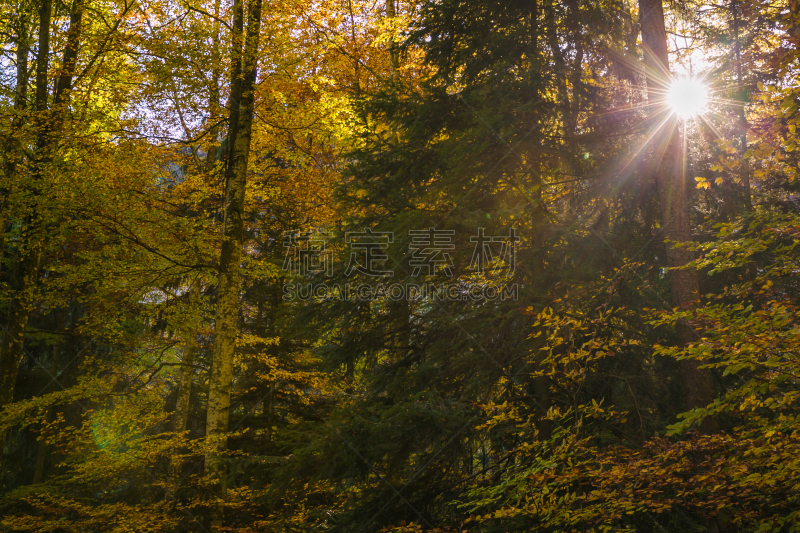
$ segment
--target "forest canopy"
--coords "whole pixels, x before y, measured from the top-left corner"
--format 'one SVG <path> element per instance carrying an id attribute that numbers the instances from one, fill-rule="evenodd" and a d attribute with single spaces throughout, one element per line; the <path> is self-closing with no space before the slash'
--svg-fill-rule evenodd
<path id="1" fill-rule="evenodd" d="M 4 0 L 0 1 L 0 532 L 476 533 L 527 532 L 800 532 L 800 36 L 798 0 L 499 0 L 278 0 Z"/>

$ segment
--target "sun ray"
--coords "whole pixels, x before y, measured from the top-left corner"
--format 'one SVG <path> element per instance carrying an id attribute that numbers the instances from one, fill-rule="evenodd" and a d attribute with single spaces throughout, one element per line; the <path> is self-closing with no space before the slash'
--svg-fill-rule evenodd
<path id="1" fill-rule="evenodd" d="M 709 118 L 704 114 L 699 116 L 701 123 L 707 127 L 714 135 L 718 139 L 724 138 L 722 133 L 721 133 Z"/>
<path id="2" fill-rule="evenodd" d="M 643 149 L 650 144 L 650 142 L 664 127 L 670 119 L 671 115 L 667 114 L 666 115 L 657 126 L 653 127 L 647 137 L 640 142 L 638 147 L 635 150 L 624 162 L 616 172 L 615 174 L 618 175 L 622 174 L 626 169 L 638 156 Z"/>

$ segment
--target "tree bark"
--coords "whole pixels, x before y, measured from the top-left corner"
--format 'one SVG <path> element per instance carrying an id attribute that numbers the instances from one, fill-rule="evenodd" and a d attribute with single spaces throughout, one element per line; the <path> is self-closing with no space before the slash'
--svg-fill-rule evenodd
<path id="1" fill-rule="evenodd" d="M 181 361 L 181 369 L 180 382 L 178 386 L 178 399 L 175 405 L 175 416 L 172 420 L 172 431 L 179 433 L 186 430 L 186 422 L 189 417 L 189 399 L 192 394 L 192 376 L 194 373 L 194 357 L 197 350 L 197 344 L 196 339 L 187 339 L 183 351 L 183 358 Z"/>
<path id="2" fill-rule="evenodd" d="M 747 91 L 743 84 L 741 50 L 739 36 L 740 23 L 738 1 L 732 0 L 731 5 L 733 17 L 734 48 L 735 68 L 737 83 L 737 96 L 741 105 L 738 110 L 738 122 L 737 126 L 740 140 L 740 157 L 742 157 L 740 165 L 740 180 L 744 190 L 744 205 L 746 210 L 751 211 L 752 209 L 750 166 L 748 161 L 743 157 L 748 148 L 747 136 L 748 126 L 745 109 L 747 101 Z"/>
<path id="3" fill-rule="evenodd" d="M 173 421 L 173 432 L 181 432 L 185 431 L 188 418 L 189 402 L 191 394 L 193 367 L 196 350 L 196 342 L 192 341 L 187 341 L 184 351 L 180 373 L 179 389 Z"/>
<path id="4" fill-rule="evenodd" d="M 182 365 L 180 369 L 179 387 L 172 427 L 174 432 L 183 432 L 186 428 L 188 417 L 189 408 L 192 384 L 192 379 L 194 372 L 194 362 L 197 351 L 197 332 L 194 326 L 191 330 L 185 333 L 185 337 L 183 351 Z M 193 283 L 191 290 L 191 295 L 190 302 L 193 303 L 199 299 L 200 291 L 199 279 Z"/>
<path id="5" fill-rule="evenodd" d="M 197 324 L 192 321 L 188 325 L 190 330 L 182 332 L 183 340 L 183 355 L 179 375 L 178 393 L 172 423 L 172 431 L 177 434 L 185 431 L 187 425 L 194 371 L 194 361 L 196 357 L 198 347 L 197 340 Z M 179 458 L 180 450 L 174 450 L 174 456 L 170 459 L 169 470 L 175 481 L 179 482 L 183 463 Z M 198 299 L 200 294 L 200 282 L 196 279 L 190 290 L 190 305 L 195 303 Z"/>
<path id="6" fill-rule="evenodd" d="M 388 44 L 389 58 L 390 60 L 389 64 L 391 81 L 393 85 L 397 85 L 399 82 L 399 60 L 395 41 L 393 35 L 389 40 Z M 396 16 L 395 0 L 385 0 L 386 15 L 391 22 Z"/>
<path id="7" fill-rule="evenodd" d="M 230 119 L 228 163 L 226 171 L 226 189 L 224 209 L 223 236 L 220 257 L 215 325 L 216 333 L 212 359 L 207 416 L 207 436 L 212 438 L 211 449 L 206 456 L 206 476 L 219 481 L 224 494 L 224 474 L 220 455 L 225 450 L 229 415 L 235 345 L 238 329 L 240 278 L 239 271 L 242 253 L 244 226 L 244 201 L 254 109 L 255 84 L 257 72 L 257 56 L 260 32 L 262 0 L 253 0 L 248 9 L 247 33 L 243 51 L 241 46 L 242 26 L 241 20 L 242 0 L 236 0 L 234 6 L 234 30 L 232 52 L 232 88 L 230 102 Z M 212 518 L 212 525 L 220 525 L 221 514 Z"/>
<path id="8" fill-rule="evenodd" d="M 399 58 L 396 44 L 392 35 L 389 40 L 388 45 L 390 81 L 393 88 L 397 89 L 400 81 L 399 76 Z M 389 124 L 390 129 L 388 143 L 395 147 L 399 142 L 398 126 L 394 121 Z M 396 17 L 395 0 L 385 0 L 386 17 L 390 22 Z"/>
<path id="9" fill-rule="evenodd" d="M 664 236 L 669 242 L 667 252 L 667 265 L 670 269 L 671 297 L 673 306 L 685 309 L 693 308 L 699 296 L 699 288 L 697 274 L 693 268 L 681 268 L 693 260 L 693 252 L 684 247 L 675 247 L 674 243 L 688 243 L 692 241 L 692 229 L 688 209 L 689 194 L 681 154 L 679 126 L 677 116 L 664 106 L 664 93 L 670 81 L 667 41 L 661 0 L 639 0 L 642 40 L 645 62 L 649 111 L 654 124 L 664 118 L 664 122 L 655 138 L 652 165 L 660 195 L 661 220 Z M 712 377 L 709 370 L 699 368 L 694 360 L 680 361 L 688 408 L 704 407 L 713 401 L 714 394 Z M 699 339 L 692 327 L 684 322 L 678 322 L 677 331 L 680 344 L 684 346 Z M 714 423 L 712 419 L 707 419 L 705 430 L 713 430 Z"/>
<path id="10" fill-rule="evenodd" d="M 2 186 L 2 199 L 0 205 L 0 270 L 2 267 L 2 256 L 5 250 L 5 235 L 8 218 L 9 198 L 17 177 L 17 166 L 22 151 L 18 133 L 26 121 L 25 112 L 27 108 L 28 78 L 28 59 L 30 50 L 28 20 L 24 6 L 20 5 L 20 13 L 18 22 L 16 58 L 16 78 L 14 96 L 14 117 L 12 121 L 11 131 L 5 144 L 3 153 L 4 165 L 4 182 Z"/>
<path id="11" fill-rule="evenodd" d="M 205 162 L 205 172 L 211 172 L 214 168 L 218 158 L 217 154 L 219 130 L 217 123 L 221 116 L 220 101 L 220 89 L 219 87 L 221 75 L 220 68 L 220 28 L 219 17 L 221 4 L 221 0 L 215 0 L 213 31 L 212 42 L 212 52 L 211 85 L 209 99 L 209 119 L 212 125 L 208 135 L 210 139 Z"/>

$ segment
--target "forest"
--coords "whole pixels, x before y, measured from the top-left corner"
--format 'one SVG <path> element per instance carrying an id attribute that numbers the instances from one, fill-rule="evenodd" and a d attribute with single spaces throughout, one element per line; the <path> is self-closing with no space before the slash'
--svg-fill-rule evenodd
<path id="1" fill-rule="evenodd" d="M 461 533 L 553 532 L 736 533 L 800 533 L 800 2 L 791 0 L 0 0 L 0 532 Z"/>

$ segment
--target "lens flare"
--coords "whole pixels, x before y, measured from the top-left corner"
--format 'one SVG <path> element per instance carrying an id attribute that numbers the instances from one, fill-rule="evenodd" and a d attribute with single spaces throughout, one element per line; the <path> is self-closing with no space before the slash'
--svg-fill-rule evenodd
<path id="1" fill-rule="evenodd" d="M 709 100 L 708 90 L 702 82 L 694 78 L 687 78 L 675 79 L 670 87 L 668 97 L 668 102 L 671 109 L 680 116 L 687 117 L 695 115 L 703 111 Z"/>

